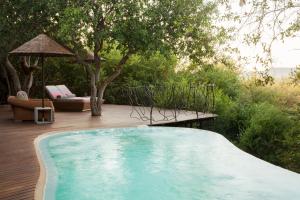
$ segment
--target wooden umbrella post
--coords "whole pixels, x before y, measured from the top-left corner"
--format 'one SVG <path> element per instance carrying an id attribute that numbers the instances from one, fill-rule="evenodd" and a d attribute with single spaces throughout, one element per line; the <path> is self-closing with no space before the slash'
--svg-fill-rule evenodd
<path id="1" fill-rule="evenodd" d="M 42 88 L 43 86 L 42 91 L 42 107 L 44 108 L 45 107 L 44 103 L 45 93 L 45 80 L 43 79 L 45 79 L 44 75 L 45 77 L 44 72 L 44 57 L 42 54 L 41 59 L 41 61 L 42 65 L 41 63 L 42 67 Z"/>
<path id="2" fill-rule="evenodd" d="M 44 55 L 41 55 L 41 59 L 42 71 L 42 122 L 46 121 L 45 120 L 45 113 L 44 109 L 45 105 L 44 101 L 45 95 L 45 79 L 44 75 L 45 77 L 44 72 Z"/>

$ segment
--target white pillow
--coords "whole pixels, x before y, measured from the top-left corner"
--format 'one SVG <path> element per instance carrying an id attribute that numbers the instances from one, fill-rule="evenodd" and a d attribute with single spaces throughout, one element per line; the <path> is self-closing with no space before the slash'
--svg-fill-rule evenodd
<path id="1" fill-rule="evenodd" d="M 24 100 L 28 100 L 28 96 L 26 92 L 24 91 L 18 91 L 16 97 L 17 99 Z"/>

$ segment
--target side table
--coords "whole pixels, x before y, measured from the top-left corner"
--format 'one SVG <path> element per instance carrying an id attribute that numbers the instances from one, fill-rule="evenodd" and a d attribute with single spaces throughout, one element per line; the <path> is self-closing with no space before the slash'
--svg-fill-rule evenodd
<path id="1" fill-rule="evenodd" d="M 54 113 L 52 108 L 50 107 L 35 107 L 34 110 L 34 119 L 36 124 L 46 124 L 53 123 L 54 119 Z"/>

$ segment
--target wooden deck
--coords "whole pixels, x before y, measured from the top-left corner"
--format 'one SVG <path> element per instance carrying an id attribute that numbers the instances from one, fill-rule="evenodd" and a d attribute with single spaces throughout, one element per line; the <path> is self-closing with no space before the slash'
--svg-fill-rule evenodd
<path id="1" fill-rule="evenodd" d="M 103 110 L 103 117 L 91 117 L 89 112 L 59 112 L 55 113 L 55 123 L 46 125 L 37 125 L 31 122 L 16 122 L 12 120 L 12 112 L 9 106 L 0 106 L 0 199 L 8 200 L 13 199 L 21 200 L 22 199 L 34 199 L 34 192 L 39 174 L 39 167 L 33 143 L 34 139 L 38 136 L 46 132 L 59 131 L 75 130 L 97 128 L 122 127 L 131 127 L 141 125 L 148 125 L 150 121 L 144 121 L 130 117 L 131 107 L 129 106 L 115 105 L 106 105 L 105 103 Z M 195 120 L 196 116 L 195 113 L 189 112 L 185 112 L 185 114 L 180 114 L 177 120 L 181 122 Z M 201 114 L 200 116 L 202 119 L 215 117 L 211 114 Z M 171 123 L 169 121 L 161 121 L 155 123 L 162 124 Z M 154 117 L 159 118 L 155 113 Z"/>

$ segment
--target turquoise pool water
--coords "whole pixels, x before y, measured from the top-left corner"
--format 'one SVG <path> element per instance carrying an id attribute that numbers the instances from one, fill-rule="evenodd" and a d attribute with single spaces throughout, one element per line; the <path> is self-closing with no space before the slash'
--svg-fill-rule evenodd
<path id="1" fill-rule="evenodd" d="M 275 166 L 254 157 L 238 149 L 221 135 L 203 130 L 176 128 L 146 128 L 101 129 L 89 131 L 69 132 L 45 137 L 38 144 L 42 159 L 46 166 L 47 178 L 44 196 L 46 200 L 52 199 L 63 200 L 197 200 L 274 200 L 278 199 L 287 200 L 300 200 L 300 175 Z"/>

